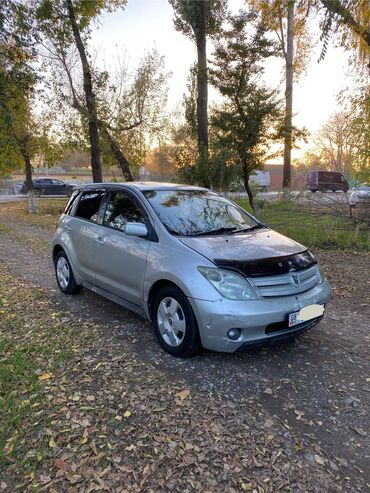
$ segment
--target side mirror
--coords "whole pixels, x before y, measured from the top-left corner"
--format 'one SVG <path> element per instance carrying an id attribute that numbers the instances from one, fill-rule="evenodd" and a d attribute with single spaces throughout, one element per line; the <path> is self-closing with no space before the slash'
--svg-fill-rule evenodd
<path id="1" fill-rule="evenodd" d="M 134 236 L 143 237 L 147 236 L 148 232 L 146 225 L 142 223 L 134 222 L 128 222 L 124 227 L 124 231 L 127 235 Z"/>

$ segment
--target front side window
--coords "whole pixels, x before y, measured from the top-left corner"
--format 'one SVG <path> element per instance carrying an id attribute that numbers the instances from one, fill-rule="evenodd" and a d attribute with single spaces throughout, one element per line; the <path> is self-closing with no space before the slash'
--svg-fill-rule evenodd
<path id="1" fill-rule="evenodd" d="M 97 191 L 89 191 L 83 192 L 78 204 L 75 216 L 81 218 L 86 219 L 93 222 L 97 222 L 99 208 L 103 197 L 106 192 L 102 190 Z"/>
<path id="2" fill-rule="evenodd" d="M 145 224 L 146 222 L 144 215 L 129 195 L 124 192 L 112 192 L 108 202 L 104 216 L 103 225 L 120 230 L 124 230 L 125 225 L 130 222 L 140 222 Z"/>
<path id="3" fill-rule="evenodd" d="M 170 233 L 183 236 L 231 233 L 234 231 L 245 230 L 260 226 L 260 224 L 251 216 L 223 197 L 213 193 L 201 190 L 158 190 L 154 191 L 144 191 L 143 193 L 157 214 L 161 221 Z"/>

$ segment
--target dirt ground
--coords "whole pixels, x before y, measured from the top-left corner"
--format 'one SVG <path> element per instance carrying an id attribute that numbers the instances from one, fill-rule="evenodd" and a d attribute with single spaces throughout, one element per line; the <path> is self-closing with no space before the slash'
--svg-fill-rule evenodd
<path id="1" fill-rule="evenodd" d="M 370 254 L 324 251 L 316 252 L 333 287 L 333 298 L 320 325 L 295 340 L 260 349 L 231 355 L 207 352 L 188 360 L 175 359 L 162 351 L 156 342 L 150 324 L 85 289 L 76 297 L 67 297 L 58 292 L 48 248 L 53 231 L 13 221 L 0 210 L 0 273 L 20 288 L 15 291 L 41 289 L 50 304 L 47 309 L 63 315 L 64 323 L 87 330 L 85 323 L 93 325 L 95 337 L 85 340 L 78 362 L 56 374 L 48 389 L 51 403 L 60 400 L 58 411 L 51 407 L 47 413 L 58 413 L 52 432 L 58 444 L 44 460 L 35 466 L 34 475 L 26 480 L 13 464 L 0 465 L 0 491 L 14 491 L 15 484 L 21 484 L 20 489 L 55 492 L 122 491 L 185 491 L 222 492 L 250 491 L 263 492 L 288 491 L 368 491 L 370 487 L 369 408 L 370 398 L 369 342 L 370 312 Z M 69 440 L 78 434 L 89 438 L 69 448 L 63 429 L 71 430 Z M 65 379 L 66 371 L 71 371 L 72 378 Z M 81 399 L 70 399 L 77 392 Z M 124 417 L 129 407 L 131 416 Z"/>

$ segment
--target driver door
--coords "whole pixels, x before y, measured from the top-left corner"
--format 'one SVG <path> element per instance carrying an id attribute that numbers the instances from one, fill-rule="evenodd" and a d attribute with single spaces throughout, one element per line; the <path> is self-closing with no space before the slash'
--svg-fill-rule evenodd
<path id="1" fill-rule="evenodd" d="M 141 305 L 143 296 L 143 286 L 146 267 L 147 254 L 149 249 L 150 241 L 145 238 L 127 235 L 124 231 L 124 226 L 129 222 L 141 222 L 147 225 L 147 216 L 134 197 L 124 191 L 112 191 L 108 200 L 99 235 L 95 243 L 95 254 L 96 264 L 95 268 L 96 278 L 96 285 L 116 295 L 137 305 Z"/>

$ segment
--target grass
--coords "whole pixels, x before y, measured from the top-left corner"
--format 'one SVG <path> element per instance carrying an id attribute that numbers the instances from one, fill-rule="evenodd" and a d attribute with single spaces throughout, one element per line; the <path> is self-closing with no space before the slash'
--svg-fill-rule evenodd
<path id="1" fill-rule="evenodd" d="M 62 372 L 66 364 L 72 360 L 82 337 L 74 328 L 61 322 L 61 314 L 55 311 L 42 290 L 32 289 L 10 275 L 0 263 L 0 430 L 0 478 L 2 469 L 14 463 L 19 470 L 28 471 L 50 454 L 49 437 L 44 433 L 40 433 L 36 430 L 47 429 L 50 421 L 47 411 L 53 403 L 48 400 L 49 390 L 55 374 Z"/>
<path id="2" fill-rule="evenodd" d="M 368 251 L 370 247 L 369 238 L 369 228 L 365 225 L 361 226 L 358 232 L 350 221 L 323 212 L 322 214 L 313 213 L 306 204 L 298 204 L 288 200 L 279 200 L 270 202 L 265 202 L 264 206 L 257 215 L 260 220 L 277 231 L 299 242 L 312 248 L 347 250 L 356 251 Z M 2 204 L 0 208 L 0 214 L 2 213 L 10 218 L 15 218 L 24 223 L 48 229 L 54 229 L 60 215 L 63 211 L 69 198 L 57 199 L 49 199 L 43 198 L 37 200 L 39 209 L 38 214 L 28 214 L 27 205 L 25 201 Z M 247 210 L 251 212 L 247 199 L 234 197 L 235 201 Z M 7 233 L 7 226 L 0 224 L 0 232 Z M 41 247 L 48 248 L 48 244 Z"/>
<path id="3" fill-rule="evenodd" d="M 309 208 L 303 204 L 297 204 L 293 202 L 285 200 L 265 202 L 264 206 L 256 216 L 260 220 L 273 229 L 311 248 L 365 251 L 369 251 L 369 229 L 364 225 L 356 232 L 355 226 L 347 219 L 338 217 L 325 213 L 325 210 L 320 214 L 312 212 Z M 251 212 L 248 202 L 246 198 L 236 198 L 234 201 L 250 212 Z"/>
<path id="4" fill-rule="evenodd" d="M 54 199 L 41 198 L 37 200 L 38 211 L 35 215 L 28 212 L 27 201 L 12 202 L 0 204 L 0 214 L 4 214 L 10 218 L 16 219 L 27 224 L 48 229 L 54 229 L 60 216 L 64 210 L 69 199 L 67 196 L 66 198 Z"/>

